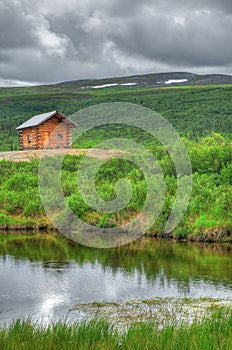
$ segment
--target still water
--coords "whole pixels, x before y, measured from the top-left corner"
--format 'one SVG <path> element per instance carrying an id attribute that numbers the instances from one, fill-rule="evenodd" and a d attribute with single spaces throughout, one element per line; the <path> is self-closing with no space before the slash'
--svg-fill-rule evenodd
<path id="1" fill-rule="evenodd" d="M 134 299 L 152 299 L 158 297 L 175 297 L 180 298 L 189 297 L 193 298 L 204 297 L 228 299 L 232 297 L 232 247 L 228 245 L 196 245 L 184 243 L 173 243 L 151 239 L 142 239 L 125 246 L 114 249 L 94 249 L 78 245 L 61 237 L 45 234 L 11 235 L 0 235 L 0 323 L 7 323 L 14 319 L 30 317 L 34 320 L 41 320 L 46 323 L 67 319 L 68 320 L 77 319 L 82 316 L 77 313 L 68 311 L 74 304 L 83 303 L 109 301 L 122 301 Z"/>

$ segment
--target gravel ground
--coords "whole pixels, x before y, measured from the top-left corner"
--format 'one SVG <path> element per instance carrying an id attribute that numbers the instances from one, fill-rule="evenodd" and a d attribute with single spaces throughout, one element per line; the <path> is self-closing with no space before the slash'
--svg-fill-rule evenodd
<path id="1" fill-rule="evenodd" d="M 89 157 L 95 157 L 101 159 L 106 159 L 110 158 L 115 155 L 119 155 L 125 152 L 113 150 L 93 149 L 89 150 L 85 149 L 53 149 L 51 150 L 34 150 L 20 151 L 4 152 L 0 152 L 0 160 L 5 160 L 17 162 L 24 161 L 29 161 L 34 158 L 40 158 L 45 152 L 47 156 L 62 155 L 66 154 L 69 155 L 79 155 L 84 154 L 88 152 Z"/>

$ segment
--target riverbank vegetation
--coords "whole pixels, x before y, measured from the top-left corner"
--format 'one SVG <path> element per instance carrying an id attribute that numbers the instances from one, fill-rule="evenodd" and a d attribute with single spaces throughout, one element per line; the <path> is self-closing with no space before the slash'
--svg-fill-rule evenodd
<path id="1" fill-rule="evenodd" d="M 95 319 L 77 324 L 70 325 L 59 323 L 50 326 L 46 328 L 30 321 L 17 321 L 7 328 L 0 330 L 0 347 L 5 350 L 31 350 L 34 344 L 37 350 L 52 349 L 63 349 L 67 350 L 72 349 L 102 349 L 100 350 L 108 349 L 112 350 L 125 349 L 137 350 L 144 349 L 160 349 L 171 350 L 188 349 L 195 350 L 202 349 L 207 350 L 232 349 L 232 339 L 231 335 L 232 321 L 231 313 L 227 310 L 221 309 L 209 318 L 205 318 L 202 322 L 196 320 L 190 325 L 186 324 L 178 325 L 174 322 L 170 323 L 159 329 L 158 324 L 151 322 L 138 323 L 130 326 L 126 329 L 121 330 L 116 327 L 111 325 L 103 319 Z"/>
<path id="2" fill-rule="evenodd" d="M 184 139 L 190 157 L 193 173 L 193 190 L 189 206 L 182 221 L 172 234 L 177 238 L 188 238 L 193 240 L 220 241 L 231 241 L 232 219 L 232 146 L 220 135 L 215 133 L 198 143 Z M 99 194 L 104 200 L 111 200 L 115 198 L 115 185 L 118 180 L 125 178 L 132 184 L 133 192 L 132 198 L 126 207 L 117 214 L 103 214 L 89 207 L 83 200 L 78 187 L 77 172 L 83 156 L 66 156 L 63 161 L 62 172 L 62 189 L 67 202 L 70 207 L 76 215 L 85 221 L 93 225 L 104 228 L 115 227 L 131 220 L 139 213 L 145 202 L 147 188 L 145 179 L 141 170 L 132 163 L 124 159 L 112 158 L 102 165 L 96 176 L 96 187 Z M 0 228 L 7 229 L 49 228 L 49 222 L 45 214 L 40 195 L 38 184 L 38 170 L 40 164 L 38 158 L 28 162 L 18 162 L 0 161 Z M 148 233 L 155 235 L 162 235 L 166 221 L 171 211 L 176 195 L 177 182 L 174 164 L 163 146 L 149 144 L 165 177 L 166 189 L 166 196 L 162 212 Z M 55 182 L 52 168 L 59 158 L 57 155 L 51 162 L 50 158 L 44 175 L 48 181 Z M 49 201 L 57 203 L 57 194 L 48 192 Z"/>

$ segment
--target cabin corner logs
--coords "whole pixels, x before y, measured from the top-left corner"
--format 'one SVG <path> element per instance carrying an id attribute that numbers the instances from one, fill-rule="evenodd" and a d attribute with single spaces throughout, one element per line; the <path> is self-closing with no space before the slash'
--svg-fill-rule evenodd
<path id="1" fill-rule="evenodd" d="M 18 127 L 20 148 L 22 150 L 34 150 L 46 148 L 50 149 L 59 148 L 70 148 L 72 144 L 72 134 L 71 129 L 78 126 L 74 122 L 57 111 L 47 113 L 33 117 Z"/>

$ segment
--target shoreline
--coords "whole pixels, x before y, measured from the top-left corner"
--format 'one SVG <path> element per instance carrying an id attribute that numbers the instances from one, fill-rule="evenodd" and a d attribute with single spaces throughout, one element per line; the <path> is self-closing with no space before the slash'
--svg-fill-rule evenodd
<path id="1" fill-rule="evenodd" d="M 67 350 L 80 349 L 100 349 L 105 350 L 132 349 L 136 350 L 147 349 L 164 349 L 168 350 L 191 349 L 195 350 L 200 349 L 231 349 L 231 325 L 232 317 L 229 308 L 221 308 L 199 320 L 196 316 L 190 325 L 183 321 L 179 323 L 174 319 L 163 323 L 163 327 L 159 327 L 159 323 L 155 320 L 145 321 L 136 321 L 126 326 L 121 326 L 116 323 L 112 324 L 106 317 L 101 318 L 99 315 L 92 319 L 88 319 L 80 323 L 70 324 L 66 322 L 53 323 L 50 327 L 46 327 L 34 322 L 29 318 L 25 320 L 16 320 L 8 327 L 0 327 L 0 346 L 6 350 L 11 349 L 19 350 L 21 349 L 30 350 L 33 343 L 38 350 L 51 349 L 63 349 Z"/>
<path id="2" fill-rule="evenodd" d="M 189 325 L 195 320 L 201 321 L 204 317 L 211 317 L 214 312 L 224 308 L 230 310 L 232 309 L 232 299 L 225 299 L 202 297 L 196 298 L 158 297 L 154 299 L 135 299 L 118 302 L 93 302 L 76 304 L 69 308 L 69 312 L 82 315 L 80 322 L 98 317 L 103 319 L 107 319 L 109 323 L 119 326 L 123 326 L 139 322 L 144 323 L 142 322 L 156 321 L 161 328 L 168 322 L 176 322 L 176 326 L 184 322 Z"/>
<path id="3" fill-rule="evenodd" d="M 232 234 L 229 228 L 223 227 L 221 228 L 216 228 L 208 229 L 198 234 L 181 234 L 169 233 L 171 234 L 163 233 L 147 233 L 141 236 L 137 236 L 140 237 L 152 238 L 166 240 L 176 242 L 187 242 L 210 243 L 227 243 L 232 244 Z M 35 231 L 36 233 L 47 232 L 47 233 L 51 232 L 55 232 L 60 233 L 53 225 L 46 223 L 41 224 L 35 223 L 33 224 L 17 224 L 9 225 L 5 224 L 0 226 L 0 234 L 5 233 L 13 232 L 22 233 Z"/>

